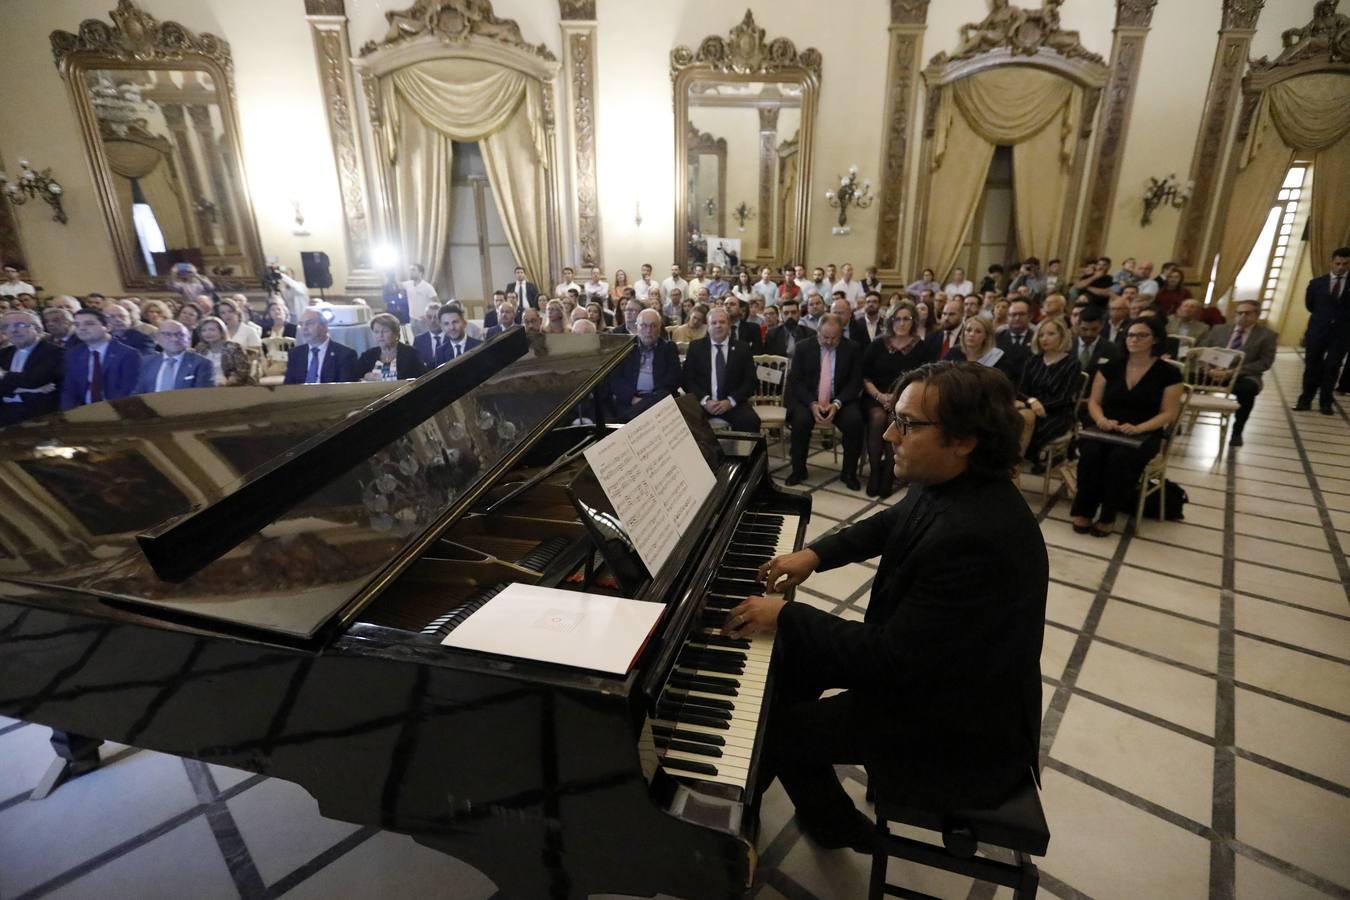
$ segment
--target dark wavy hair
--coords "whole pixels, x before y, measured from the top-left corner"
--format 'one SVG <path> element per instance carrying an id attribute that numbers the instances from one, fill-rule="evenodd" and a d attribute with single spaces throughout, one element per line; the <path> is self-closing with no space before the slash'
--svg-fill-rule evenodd
<path id="1" fill-rule="evenodd" d="M 1124 327 L 1127 334 L 1129 329 L 1136 325 L 1144 325 L 1151 331 L 1153 338 L 1151 354 L 1156 357 L 1161 356 L 1167 351 L 1167 342 L 1166 319 L 1156 316 L 1142 316 L 1127 320 Z"/>
<path id="2" fill-rule="evenodd" d="M 1015 407 L 1015 394 L 1010 380 L 999 370 L 973 362 L 939 361 L 921 366 L 904 374 L 896 383 L 892 393 L 899 395 L 909 384 L 920 383 L 937 391 L 936 419 L 942 430 L 944 443 L 974 437 L 977 443 L 968 459 L 968 472 L 985 479 L 1011 478 L 1020 458 L 1020 442 L 1023 420 Z"/>

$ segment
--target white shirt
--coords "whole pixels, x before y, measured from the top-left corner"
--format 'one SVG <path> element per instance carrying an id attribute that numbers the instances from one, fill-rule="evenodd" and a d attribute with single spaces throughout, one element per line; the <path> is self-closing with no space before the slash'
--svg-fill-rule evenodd
<path id="1" fill-rule="evenodd" d="M 576 289 L 581 297 L 585 298 L 585 293 L 579 284 L 574 281 L 567 281 L 559 284 L 555 286 L 553 297 L 558 298 L 567 298 L 569 290 Z"/>
<path id="2" fill-rule="evenodd" d="M 424 317 L 427 306 L 432 302 L 438 300 L 438 296 L 434 287 L 428 282 L 424 280 L 414 281 L 403 281 L 401 285 L 407 295 L 410 320 L 419 320 Z"/>
<path id="3" fill-rule="evenodd" d="M 242 349 L 247 350 L 251 349 L 261 351 L 262 347 L 261 329 L 255 324 L 251 322 L 241 322 L 234 334 L 227 334 L 227 339 L 240 345 Z"/>
<path id="4" fill-rule="evenodd" d="M 944 290 L 950 296 L 953 294 L 970 295 L 974 290 L 974 284 L 969 279 L 961 282 L 951 282 L 946 285 Z"/>
<path id="5" fill-rule="evenodd" d="M 36 343 L 20 348 L 17 347 L 10 363 L 9 372 L 17 374 L 23 372 L 26 361 Z"/>
<path id="6" fill-rule="evenodd" d="M 1138 282 L 1136 286 L 1140 296 L 1156 296 L 1159 290 L 1159 286 L 1156 280 L 1152 278 L 1148 278 Z"/>
<path id="7" fill-rule="evenodd" d="M 729 363 L 731 336 L 719 344 L 710 338 L 710 382 L 711 394 L 703 399 L 704 404 L 718 395 L 720 386 L 718 382 L 716 365 L 717 351 L 721 346 L 724 357 L 724 362 Z M 734 399 L 728 396 L 724 396 L 720 399 L 726 399 L 734 408 L 736 404 Z"/>
<path id="8" fill-rule="evenodd" d="M 7 282 L 0 282 L 0 296 L 16 296 L 22 293 L 37 294 L 33 286 L 21 280 L 13 283 Z"/>
<path id="9" fill-rule="evenodd" d="M 762 279 L 753 284 L 752 293 L 762 298 L 766 306 L 769 305 L 778 305 L 779 301 L 779 293 L 777 284 L 771 281 L 766 281 Z"/>
<path id="10" fill-rule="evenodd" d="M 299 317 L 309 305 L 308 289 L 304 284 L 283 273 L 278 273 L 282 284 L 282 295 L 289 307 L 293 318 L 298 321 Z"/>
<path id="11" fill-rule="evenodd" d="M 609 293 L 609 288 L 607 282 L 603 280 L 595 282 L 588 281 L 585 285 L 583 293 L 585 298 L 590 299 L 596 299 L 602 302 L 608 299 Z"/>
<path id="12" fill-rule="evenodd" d="M 883 324 L 883 319 L 879 314 L 875 321 L 867 317 L 865 313 L 857 317 L 864 323 L 870 340 L 875 340 Z"/>
<path id="13" fill-rule="evenodd" d="M 840 280 L 833 285 L 831 289 L 831 295 L 835 292 L 843 291 L 851 306 L 856 306 L 864 297 L 866 292 L 859 280 L 849 281 Z"/>
<path id="14" fill-rule="evenodd" d="M 650 293 L 654 290 L 659 290 L 657 283 L 649 279 L 638 279 L 633 285 L 636 298 L 644 303 L 648 300 Z"/>
<path id="15" fill-rule="evenodd" d="M 305 360 L 306 374 L 305 384 L 320 383 L 327 352 L 329 348 L 330 340 L 326 338 L 321 344 L 313 345 L 307 345 L 306 350 L 307 355 Z M 308 380 L 308 373 L 311 362 L 314 358 L 314 350 L 318 348 L 316 371 L 318 380 L 312 382 Z"/>
<path id="16" fill-rule="evenodd" d="M 663 302 L 669 303 L 670 298 L 670 294 L 673 289 L 679 289 L 684 297 L 690 296 L 688 282 L 682 278 L 677 279 L 672 276 L 665 279 L 661 284 L 661 293 Z"/>
<path id="17" fill-rule="evenodd" d="M 519 281 L 515 283 L 515 291 L 517 298 L 518 319 L 525 309 L 528 305 L 527 288 L 527 281 Z"/>

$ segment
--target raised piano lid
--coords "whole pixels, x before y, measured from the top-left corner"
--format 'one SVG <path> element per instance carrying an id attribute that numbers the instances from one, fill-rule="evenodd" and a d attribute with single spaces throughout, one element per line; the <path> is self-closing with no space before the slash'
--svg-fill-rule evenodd
<path id="1" fill-rule="evenodd" d="M 96 404 L 0 431 L 0 580 L 57 587 L 294 638 L 310 638 L 330 619 L 348 620 L 623 360 L 632 338 L 607 335 L 526 335 L 517 328 L 476 351 L 413 382 L 222 388 L 146 395 Z M 174 551 L 195 559 L 158 571 L 142 548 L 189 519 L 199 536 L 216 527 L 227 530 L 236 514 L 257 518 L 261 509 L 266 518 L 217 552 L 208 537 L 197 547 L 181 544 Z M 316 468 L 325 474 L 318 489 L 298 499 L 276 484 L 277 471 L 299 477 Z M 389 426 L 367 453 L 353 450 L 369 439 L 370 422 Z"/>

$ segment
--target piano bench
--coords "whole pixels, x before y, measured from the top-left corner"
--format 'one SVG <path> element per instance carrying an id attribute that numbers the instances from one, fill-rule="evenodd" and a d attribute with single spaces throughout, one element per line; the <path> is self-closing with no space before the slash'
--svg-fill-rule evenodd
<path id="1" fill-rule="evenodd" d="M 940 814 L 908 806 L 884 796 L 875 795 L 877 817 L 876 848 L 873 852 L 868 900 L 891 896 L 922 899 L 930 896 L 885 882 L 889 857 L 900 859 L 1013 888 L 1013 900 L 1035 900 L 1040 876 L 1030 857 L 1045 855 L 1050 836 L 1035 780 L 1029 770 L 1024 784 L 1002 804 L 992 809 L 962 810 Z M 887 824 L 892 822 L 941 833 L 941 846 L 891 834 Z M 979 843 L 1012 852 L 1014 864 L 975 855 Z"/>

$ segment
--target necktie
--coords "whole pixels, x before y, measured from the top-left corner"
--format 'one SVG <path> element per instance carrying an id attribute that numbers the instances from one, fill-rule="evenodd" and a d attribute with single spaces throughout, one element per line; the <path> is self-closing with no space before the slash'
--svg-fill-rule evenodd
<path id="1" fill-rule="evenodd" d="M 1333 299 L 1339 300 L 1342 296 L 1345 275 L 1341 275 L 1333 279 L 1332 292 Z"/>
<path id="2" fill-rule="evenodd" d="M 161 391 L 172 390 L 176 380 L 176 374 L 181 356 L 167 357 L 161 367 L 160 376 L 160 382 L 156 390 Z"/>
<path id="3" fill-rule="evenodd" d="M 833 373 L 833 349 L 826 349 L 821 358 L 821 367 L 818 385 L 818 401 L 821 406 L 829 405 L 832 401 Z"/>
<path id="4" fill-rule="evenodd" d="M 441 335 L 437 334 L 432 336 L 433 352 L 433 361 L 439 358 L 442 339 Z"/>
<path id="5" fill-rule="evenodd" d="M 1236 328 L 1228 345 L 1229 349 L 1240 349 L 1242 345 L 1244 337 L 1244 330 L 1240 328 Z"/>
<path id="6" fill-rule="evenodd" d="M 92 370 L 90 380 L 89 393 L 91 402 L 98 402 L 104 400 L 103 383 L 103 369 L 101 359 L 101 352 L 97 350 L 92 350 Z"/>
<path id="7" fill-rule="evenodd" d="M 305 384 L 314 384 L 319 383 L 320 379 L 319 366 L 319 359 L 320 347 L 311 347 L 311 355 L 307 371 Z"/>
<path id="8" fill-rule="evenodd" d="M 715 344 L 716 354 L 714 364 L 716 383 L 713 393 L 713 399 L 718 400 L 722 399 L 722 395 L 725 391 L 726 363 L 724 348 L 726 346 L 722 343 Z"/>
<path id="9" fill-rule="evenodd" d="M 452 345 L 452 351 L 451 358 L 453 359 L 458 357 L 462 353 L 461 344 L 455 341 Z"/>
<path id="10" fill-rule="evenodd" d="M 945 358 L 950 348 L 951 332 L 949 331 L 943 331 L 943 340 L 941 346 L 940 359 Z"/>
<path id="11" fill-rule="evenodd" d="M 1085 370 L 1090 366 L 1092 356 L 1091 352 L 1092 346 L 1080 341 L 1080 351 L 1079 356 L 1081 368 Z"/>

